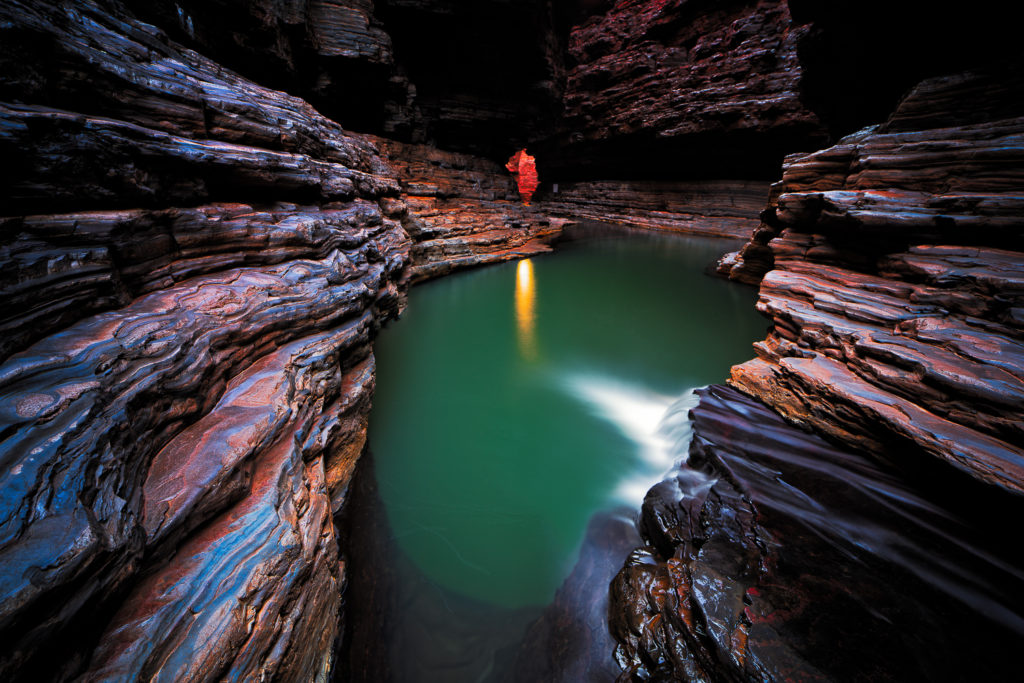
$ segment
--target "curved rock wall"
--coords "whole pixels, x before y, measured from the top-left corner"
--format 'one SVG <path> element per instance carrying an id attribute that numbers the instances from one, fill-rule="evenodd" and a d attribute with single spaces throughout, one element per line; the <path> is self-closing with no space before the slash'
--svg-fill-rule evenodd
<path id="1" fill-rule="evenodd" d="M 363 442 L 373 382 L 372 332 L 402 307 L 410 249 L 398 183 L 372 143 L 346 133 L 300 100 L 262 88 L 167 40 L 161 32 L 92 3 L 9 2 L 0 8 L 4 78 L 0 108 L 0 147 L 7 162 L 2 190 L 3 341 L 0 389 L 3 404 L 0 627 L 4 643 L 0 674 L 5 680 L 175 680 L 254 679 L 325 680 L 330 669 L 344 575 L 333 521 Z"/>
<path id="2" fill-rule="evenodd" d="M 167 30 L 175 39 L 258 81 L 309 100 L 321 111 L 350 129 L 502 159 L 553 125 L 559 105 L 562 53 L 553 33 L 550 0 L 476 0 L 472 2 L 445 0 L 224 0 L 157 0 L 137 9 L 143 17 Z"/>

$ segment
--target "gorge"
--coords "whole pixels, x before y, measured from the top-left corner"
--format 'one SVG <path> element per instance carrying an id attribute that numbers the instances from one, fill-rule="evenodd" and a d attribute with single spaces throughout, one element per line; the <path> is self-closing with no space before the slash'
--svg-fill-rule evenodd
<path id="1" fill-rule="evenodd" d="M 542 479 L 567 508 L 542 512 L 538 530 L 555 534 L 575 515 L 562 567 L 527 601 L 537 610 L 497 625 L 518 631 L 490 680 L 1011 680 L 1019 676 L 1015 647 L 1024 633 L 1024 564 L 1012 530 L 1024 506 L 1024 56 L 1003 5 L 985 0 L 952 12 L 932 4 L 793 0 L 154 0 L 10 0 L 0 6 L 1 291 L 0 340 L 0 678 L 13 681 L 478 680 L 448 672 L 433 678 L 406 652 L 411 674 L 384 663 L 390 600 L 427 591 L 385 539 L 424 517 L 380 516 L 399 494 L 386 486 L 398 474 L 451 499 L 460 487 L 433 469 L 471 460 L 450 430 L 433 456 L 395 464 L 386 452 L 420 447 L 445 418 L 473 433 L 494 383 L 458 390 L 473 353 L 509 344 L 525 367 L 553 348 L 529 323 L 541 304 L 515 301 L 516 276 L 552 280 L 560 262 L 570 274 L 550 291 L 587 310 L 621 299 L 603 334 L 566 315 L 561 333 L 576 348 L 603 341 L 606 366 L 641 366 L 665 397 L 705 384 L 675 410 L 688 436 L 671 470 L 625 513 L 574 502 L 575 478 L 530 477 L 543 443 L 573 444 L 613 481 L 628 479 L 629 440 L 570 419 L 571 409 L 530 389 L 494 412 L 529 456 L 509 455 L 513 493 Z M 725 293 L 750 316 L 741 331 L 720 324 L 729 307 L 707 292 L 703 323 L 711 350 L 690 351 L 673 330 L 683 300 L 698 287 Z M 597 248 L 609 222 L 633 230 L 611 242 L 624 262 L 572 275 L 573 256 Z M 498 595 L 547 560 L 506 561 L 500 586 L 456 584 L 475 598 Z M 505 165 L 521 149 L 536 158 L 539 186 L 526 204 Z M 504 278 L 504 299 L 428 304 L 430 293 L 463 285 L 484 298 L 490 278 Z M 413 334 L 403 367 L 387 335 L 432 321 L 445 335 Z M 449 405 L 413 387 L 426 369 L 457 399 Z M 633 283 L 678 262 L 678 273 L 643 293 Z M 521 381 L 530 374 L 499 354 L 493 372 Z M 393 400 L 429 401 L 408 413 L 378 416 Z M 495 337 L 478 339 L 443 322 L 447 314 Z M 691 378 L 673 374 L 685 360 L 707 371 Z M 587 394 L 628 398 L 622 383 Z M 734 239 L 732 248 L 703 246 L 710 237 Z M 557 437 L 541 425 L 545 418 L 567 426 Z"/>

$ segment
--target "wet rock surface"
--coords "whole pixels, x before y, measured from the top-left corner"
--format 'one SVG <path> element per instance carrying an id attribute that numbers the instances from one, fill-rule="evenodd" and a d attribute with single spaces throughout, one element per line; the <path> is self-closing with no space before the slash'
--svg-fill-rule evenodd
<path id="1" fill-rule="evenodd" d="M 858 447 L 899 458 L 901 452 L 924 453 L 1012 495 L 1024 492 L 1024 437 L 1020 432 L 1024 363 L 1020 333 L 1022 241 L 1020 205 L 1024 184 L 1020 118 L 1021 80 L 1005 73 L 980 71 L 927 81 L 910 93 L 886 124 L 859 132 L 820 152 L 789 157 L 762 224 L 749 245 L 720 266 L 738 280 L 762 282 L 758 308 L 774 322 L 769 338 L 756 346 L 758 358 L 733 369 L 732 384 L 765 400 L 790 419 Z M 946 106 L 953 99 L 974 105 Z"/>
<path id="2" fill-rule="evenodd" d="M 640 542 L 630 510 L 623 510 L 620 514 L 602 513 L 591 519 L 576 565 L 557 592 L 553 601 L 528 629 L 505 681 L 545 681 L 570 683 L 576 681 L 615 681 L 622 671 L 613 656 L 615 644 L 609 629 L 609 594 L 606 588 L 621 566 L 621 560 Z"/>
<path id="3" fill-rule="evenodd" d="M 648 545 L 635 551 L 612 585 L 611 619 L 625 680 L 922 680 L 1007 679 L 1015 669 L 1015 646 L 1024 631 L 1024 574 L 1019 570 L 1020 550 L 1002 539 L 988 547 L 985 514 L 979 524 L 956 515 L 919 485 L 877 465 L 871 458 L 846 451 L 788 424 L 771 409 L 731 388 L 715 385 L 700 391 L 701 403 L 691 411 L 694 432 L 689 461 L 646 495 L 640 526 Z M 985 498 L 972 502 L 984 509 Z"/>
<path id="4" fill-rule="evenodd" d="M 256 85 L 169 41 L 160 31 L 92 3 L 5 3 L 3 63 L 24 65 L 4 81 L 0 143 L 8 165 L 2 194 L 4 328 L 0 389 L 4 406 L 0 626 L 5 643 L 0 668 L 5 680 L 201 680 L 271 678 L 324 681 L 332 666 L 344 574 L 334 521 L 364 440 L 373 378 L 372 331 L 403 306 L 410 247 L 397 180 L 370 141 L 346 133 L 300 100 Z"/>

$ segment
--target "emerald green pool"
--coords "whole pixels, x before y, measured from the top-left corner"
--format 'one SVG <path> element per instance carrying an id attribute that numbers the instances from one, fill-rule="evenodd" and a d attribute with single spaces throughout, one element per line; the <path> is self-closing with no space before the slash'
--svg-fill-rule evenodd
<path id="1" fill-rule="evenodd" d="M 597 512 L 626 504 L 638 508 L 644 493 L 681 454 L 659 426 L 669 407 L 692 388 L 726 380 L 730 366 L 752 356 L 751 343 L 763 337 L 766 323 L 754 310 L 755 291 L 705 274 L 706 267 L 735 244 L 717 239 L 638 235 L 578 243 L 556 253 L 458 274 L 415 287 L 403 318 L 383 331 L 376 343 L 377 383 L 370 435 L 380 493 L 395 541 L 418 571 L 445 592 L 504 609 L 546 605 L 571 569 L 589 519 Z"/>

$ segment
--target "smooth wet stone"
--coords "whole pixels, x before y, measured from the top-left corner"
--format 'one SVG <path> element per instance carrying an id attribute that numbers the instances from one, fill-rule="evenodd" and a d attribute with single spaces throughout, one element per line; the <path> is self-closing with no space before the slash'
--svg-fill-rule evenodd
<path id="1" fill-rule="evenodd" d="M 1003 543 L 992 547 L 976 524 L 944 509 L 924 490 L 863 456 L 836 448 L 820 438 L 789 425 L 769 408 L 731 388 L 715 385 L 701 391 L 701 403 L 691 411 L 694 431 L 689 463 L 652 491 L 644 504 L 642 528 L 650 545 L 635 551 L 612 584 L 611 624 L 627 680 L 918 680 L 1007 679 L 1016 670 L 1014 647 L 1024 633 L 1024 574 L 1019 568 L 1020 551 Z M 676 479 L 708 481 L 710 487 L 679 486 Z"/>
<path id="2" fill-rule="evenodd" d="M 606 588 L 621 566 L 621 560 L 640 540 L 632 519 L 622 514 L 600 513 L 591 520 L 576 565 L 542 615 L 528 628 L 513 665 L 505 679 L 510 682 L 543 681 L 571 683 L 577 681 L 615 681 L 621 671 L 613 656 L 615 644 L 608 627 L 609 594 Z"/>

